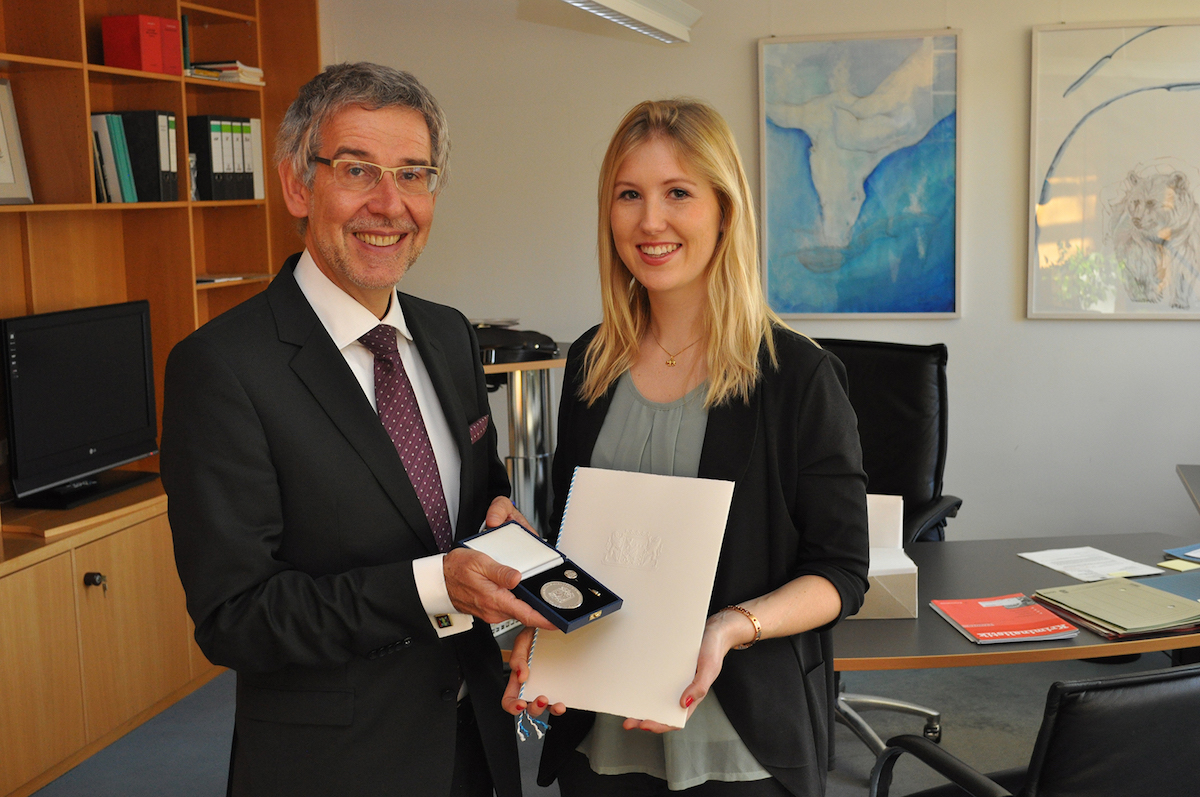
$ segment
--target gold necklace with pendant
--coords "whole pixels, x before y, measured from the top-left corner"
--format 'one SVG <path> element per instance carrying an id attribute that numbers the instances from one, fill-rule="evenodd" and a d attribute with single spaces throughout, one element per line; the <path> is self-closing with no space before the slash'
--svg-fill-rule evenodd
<path id="1" fill-rule="evenodd" d="M 663 352 L 667 354 L 667 359 L 664 363 L 669 367 L 675 367 L 677 363 L 676 357 L 699 342 L 703 336 L 699 337 L 681 349 L 677 352 L 673 354 L 666 349 L 658 340 L 656 335 L 650 329 L 650 333 L 656 344 Z"/>

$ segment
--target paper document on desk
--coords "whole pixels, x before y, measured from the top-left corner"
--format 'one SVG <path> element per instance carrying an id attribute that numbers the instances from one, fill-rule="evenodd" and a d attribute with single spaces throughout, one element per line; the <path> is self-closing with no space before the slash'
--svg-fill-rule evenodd
<path id="1" fill-rule="evenodd" d="M 1111 554 L 1089 546 L 1075 548 L 1053 549 L 1035 552 L 1018 553 L 1021 557 L 1070 576 L 1084 582 L 1093 582 L 1111 578 L 1128 577 L 1162 574 L 1162 570 Z"/>
<path id="2" fill-rule="evenodd" d="M 683 691 L 693 679 L 733 490 L 733 482 L 657 475 L 579 467 L 573 477 L 557 548 L 624 599 L 622 610 L 601 622 L 593 623 L 569 634 L 539 629 L 530 656 L 530 677 L 523 692 L 528 699 L 542 695 L 571 707 L 683 726 L 688 712 L 679 706 Z"/>

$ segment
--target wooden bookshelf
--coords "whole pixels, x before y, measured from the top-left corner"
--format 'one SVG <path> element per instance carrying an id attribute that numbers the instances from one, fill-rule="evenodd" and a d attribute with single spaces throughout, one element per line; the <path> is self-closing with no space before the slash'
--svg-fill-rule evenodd
<path id="1" fill-rule="evenodd" d="M 264 289 L 285 258 L 301 247 L 270 164 L 275 132 L 298 88 L 320 70 L 317 0 L 0 0 L 0 77 L 10 82 L 35 204 L 0 205 L 0 318 L 144 299 L 150 302 L 157 395 L 161 397 L 166 357 L 174 345 L 200 325 Z M 81 523 L 84 529 L 55 542 L 20 533 L 23 511 L 2 507 L 5 528 L 0 547 L 0 795 L 27 795 L 215 675 L 192 641 L 173 562 L 161 488 L 144 487 L 126 500 L 142 501 L 138 511 L 101 502 L 48 523 Z M 175 113 L 180 200 L 171 202 L 105 203 L 96 201 L 90 113 L 159 109 Z M 105 16 L 134 13 L 188 20 L 192 61 L 238 60 L 264 69 L 266 87 L 216 82 L 105 66 L 100 22 Z M 202 114 L 262 118 L 267 190 L 265 200 L 191 201 L 186 116 Z M 82 569 L 94 567 L 124 574 L 124 601 L 101 600 L 78 584 Z M 197 278 L 236 276 L 233 280 L 204 283 Z M 121 659 L 124 644 L 137 652 L 132 660 Z M 136 467 L 158 469 L 154 458 Z"/>
<path id="2" fill-rule="evenodd" d="M 165 359 L 174 344 L 207 320 L 265 287 L 267 279 L 247 279 L 235 283 L 197 283 L 196 276 L 228 274 L 272 275 L 299 243 L 268 162 L 265 200 L 191 202 L 186 116 L 210 114 L 262 118 L 266 158 L 273 151 L 274 133 L 298 87 L 320 69 L 316 0 L 211 0 L 205 3 L 147 0 L 0 0 L 0 77 L 10 80 L 34 197 L 34 205 L 0 205 L 0 318 L 139 299 L 151 301 L 156 381 L 160 396 Z M 90 114 L 126 110 L 166 110 L 176 115 L 179 202 L 97 203 L 93 177 Z M 177 19 L 188 15 L 191 57 L 197 61 L 234 59 L 264 68 L 266 87 L 216 82 L 105 66 L 100 28 L 105 15 L 139 13 Z"/>

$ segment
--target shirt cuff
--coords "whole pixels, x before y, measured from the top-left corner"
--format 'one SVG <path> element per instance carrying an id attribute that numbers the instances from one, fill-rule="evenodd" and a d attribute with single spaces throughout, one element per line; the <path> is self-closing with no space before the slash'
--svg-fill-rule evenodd
<path id="1" fill-rule="evenodd" d="M 446 637 L 469 630 L 475 620 L 472 615 L 457 612 L 452 604 L 445 585 L 443 567 L 444 553 L 413 560 L 413 572 L 418 595 L 434 629 L 439 637 Z"/>

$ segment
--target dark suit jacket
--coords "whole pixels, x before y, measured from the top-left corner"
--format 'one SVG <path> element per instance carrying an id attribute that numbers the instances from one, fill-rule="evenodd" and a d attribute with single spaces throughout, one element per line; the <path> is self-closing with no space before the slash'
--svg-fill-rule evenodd
<path id="1" fill-rule="evenodd" d="M 161 461 L 177 562 L 199 645 L 210 660 L 238 672 L 235 745 L 230 770 L 234 795 L 449 794 L 456 733 L 456 698 L 461 677 L 469 687 L 499 795 L 519 795 L 520 787 L 512 721 L 500 708 L 503 681 L 501 657 L 487 625 L 477 621 L 471 630 L 439 641 L 418 598 L 411 560 L 438 552 L 434 538 L 395 449 L 349 367 L 294 281 L 295 255 L 264 292 L 208 323 L 176 346 L 167 362 Z M 461 499 L 456 511 L 459 536 L 476 532 L 493 497 L 509 493 L 507 476 L 496 454 L 494 424 L 473 444 L 467 427 L 489 411 L 473 329 L 458 311 L 399 293 L 404 315 L 440 400 L 461 456 Z"/>
<path id="2" fill-rule="evenodd" d="M 845 371 L 837 358 L 789 330 L 774 331 L 780 367 L 773 369 L 762 352 L 763 375 L 748 403 L 739 401 L 710 408 L 698 476 L 736 482 L 708 613 L 765 594 L 804 574 L 824 576 L 840 592 L 843 618 L 859 609 L 867 586 L 868 546 L 864 476 L 855 415 L 847 397 Z M 832 654 L 827 627 L 785 638 L 763 640 L 747 650 L 729 652 L 713 688 L 728 718 L 754 756 L 771 774 L 797 795 L 823 795 L 831 719 Z M 555 529 L 561 522 L 567 488 L 575 467 L 588 465 L 613 392 L 588 407 L 576 397 L 584 349 L 595 333 L 594 328 L 573 344 L 568 357 L 553 470 L 556 501 L 552 521 Z M 539 782 L 548 786 L 567 756 L 585 736 L 595 715 L 571 711 L 553 720 L 543 751 Z"/>

